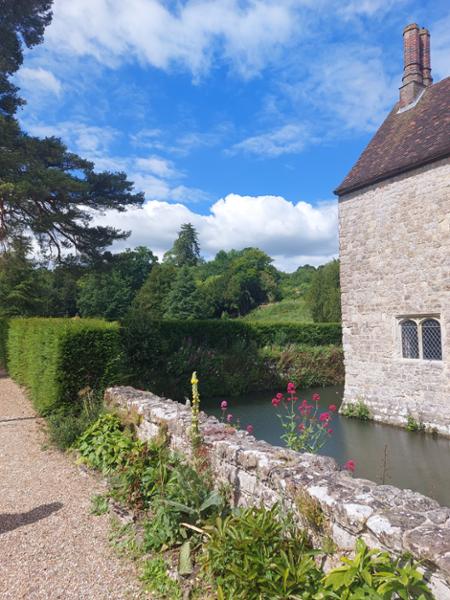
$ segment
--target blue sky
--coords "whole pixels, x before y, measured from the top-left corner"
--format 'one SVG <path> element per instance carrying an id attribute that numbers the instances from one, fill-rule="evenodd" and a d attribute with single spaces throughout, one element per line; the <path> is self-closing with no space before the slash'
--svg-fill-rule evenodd
<path id="1" fill-rule="evenodd" d="M 183 2 L 148 0 L 54 0 L 54 21 L 47 31 L 44 45 L 30 51 L 16 79 L 29 103 L 19 116 L 26 131 L 39 135 L 59 134 L 71 149 L 94 161 L 99 169 L 124 170 L 146 196 L 145 208 L 122 215 L 104 214 L 98 219 L 133 232 L 123 247 L 144 244 L 161 254 L 170 247 L 180 225 L 189 220 L 198 228 L 203 254 L 209 257 L 219 250 L 256 245 L 269 252 L 281 269 L 292 270 L 305 263 L 320 264 L 337 253 L 337 205 L 333 193 L 397 98 L 402 72 L 402 28 L 412 21 L 431 29 L 432 68 L 435 81 L 450 74 L 450 14 L 447 1 L 372 0 L 199 0 Z"/>

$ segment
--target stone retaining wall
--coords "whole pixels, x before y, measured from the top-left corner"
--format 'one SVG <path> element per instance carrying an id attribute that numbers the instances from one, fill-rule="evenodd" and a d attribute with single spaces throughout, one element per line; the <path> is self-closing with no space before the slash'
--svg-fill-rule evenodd
<path id="1" fill-rule="evenodd" d="M 437 501 L 414 492 L 355 478 L 339 469 L 334 459 L 305 453 L 301 454 L 260 441 L 243 431 L 237 431 L 201 413 L 201 432 L 217 482 L 230 483 L 235 505 L 264 504 L 268 507 L 281 498 L 289 506 L 300 506 L 300 517 L 314 535 L 318 535 L 306 511 L 301 512 L 305 497 L 315 499 L 326 517 L 325 533 L 331 536 L 339 551 L 349 551 L 353 549 L 356 538 L 361 537 L 372 547 L 382 548 L 394 553 L 411 552 L 417 560 L 422 561 L 437 599 L 450 600 L 450 508 L 440 507 Z M 117 387 L 106 390 L 105 399 L 107 406 L 124 414 L 139 416 L 132 422 L 138 422 L 138 434 L 141 439 L 148 440 L 157 435 L 161 426 L 167 426 L 171 447 L 189 457 L 191 453 L 189 433 L 190 421 L 190 410 L 179 403 L 128 387 Z"/>

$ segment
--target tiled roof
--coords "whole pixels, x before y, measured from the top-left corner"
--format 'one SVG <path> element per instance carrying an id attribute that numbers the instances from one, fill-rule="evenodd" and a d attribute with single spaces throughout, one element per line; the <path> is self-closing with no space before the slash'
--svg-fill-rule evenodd
<path id="1" fill-rule="evenodd" d="M 335 191 L 337 195 L 342 195 L 450 155 L 450 77 L 447 78 L 427 88 L 415 106 L 399 113 L 397 103 L 342 183 Z"/>

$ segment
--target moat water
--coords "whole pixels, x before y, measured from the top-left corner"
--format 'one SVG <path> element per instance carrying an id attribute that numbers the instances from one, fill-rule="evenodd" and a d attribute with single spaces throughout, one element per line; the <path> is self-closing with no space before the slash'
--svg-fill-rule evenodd
<path id="1" fill-rule="evenodd" d="M 369 479 L 378 483 L 390 484 L 400 488 L 409 488 L 434 498 L 444 505 L 450 507 L 450 440 L 418 432 L 410 432 L 393 426 L 347 418 L 336 414 L 331 425 L 333 433 L 320 453 L 334 457 L 340 466 L 352 458 L 356 464 L 355 476 Z M 202 409 L 209 414 L 221 417 L 220 402 L 226 399 L 234 420 L 239 419 L 243 428 L 250 424 L 254 427 L 254 436 L 275 445 L 283 445 L 281 438 L 283 431 L 276 411 L 270 402 L 274 394 L 270 392 L 259 392 L 240 397 L 221 397 L 202 400 Z M 328 387 L 302 390 L 298 392 L 299 398 L 311 400 L 312 394 L 317 392 L 321 396 L 320 405 L 321 410 L 326 411 L 330 404 L 336 404 L 338 408 L 342 400 L 343 387 Z"/>

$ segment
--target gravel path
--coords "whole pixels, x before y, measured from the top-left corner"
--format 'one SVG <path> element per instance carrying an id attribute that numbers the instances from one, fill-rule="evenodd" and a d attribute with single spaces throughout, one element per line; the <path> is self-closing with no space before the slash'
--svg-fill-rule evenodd
<path id="1" fill-rule="evenodd" d="M 139 584 L 132 563 L 116 557 L 108 544 L 109 519 L 107 515 L 98 517 L 90 515 L 90 497 L 102 491 L 102 485 L 90 475 L 83 473 L 65 454 L 53 449 L 45 449 L 46 439 L 42 420 L 38 418 L 20 388 L 11 380 L 0 374 L 0 599 L 5 600 L 72 600 L 141 599 Z"/>

